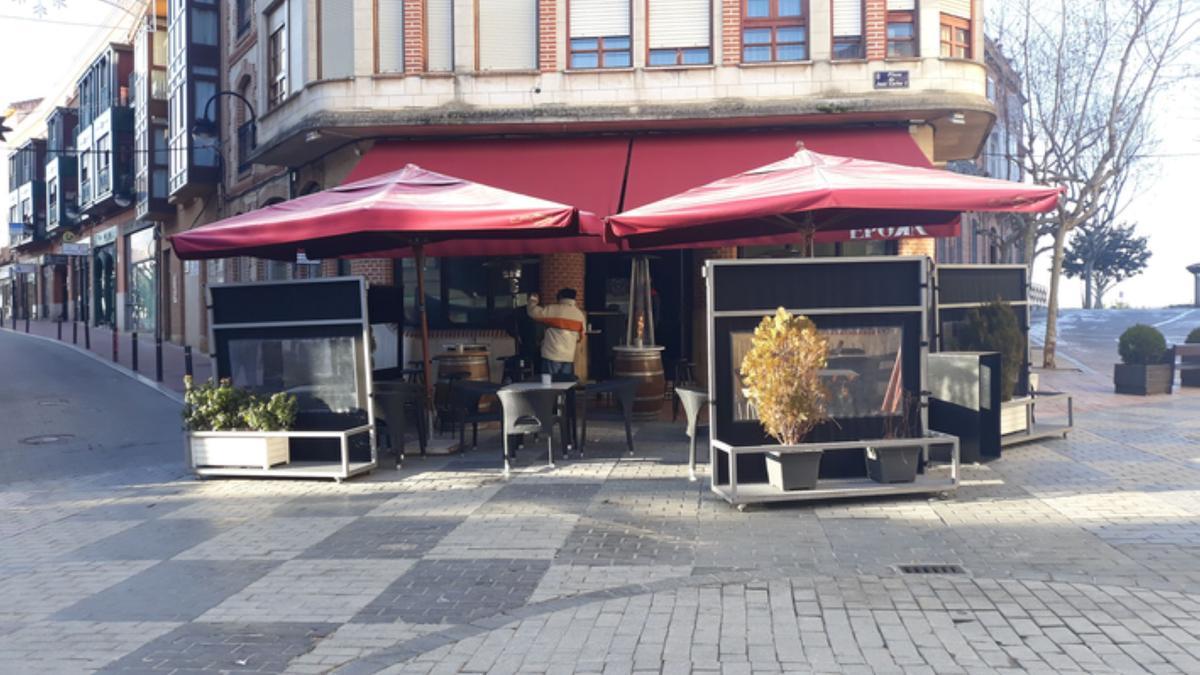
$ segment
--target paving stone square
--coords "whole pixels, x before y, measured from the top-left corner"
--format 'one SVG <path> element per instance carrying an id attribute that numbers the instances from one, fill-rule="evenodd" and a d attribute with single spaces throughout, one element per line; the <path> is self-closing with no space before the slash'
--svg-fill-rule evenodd
<path id="1" fill-rule="evenodd" d="M 334 632 L 336 624 L 286 622 L 282 623 L 187 623 L 150 641 L 134 651 L 104 666 L 99 672 L 127 675 L 131 673 L 183 673 L 194 672 L 241 673 L 284 673 L 290 661 L 312 649 L 318 641 Z"/>
<path id="2" fill-rule="evenodd" d="M 268 573 L 280 563 L 272 561 L 216 560 L 168 560 L 160 562 L 105 589 L 84 597 L 74 604 L 57 611 L 53 616 L 54 620 L 121 621 L 191 621 Z"/>
<path id="3" fill-rule="evenodd" d="M 356 623 L 392 622 L 397 620 L 418 624 L 464 623 L 525 605 L 549 567 L 549 562 L 544 560 L 500 559 L 480 560 L 420 560 L 406 573 L 391 584 L 353 618 Z"/>
<path id="4" fill-rule="evenodd" d="M 299 557 L 337 559 L 421 558 L 440 543 L 450 532 L 463 523 L 464 518 L 392 516 L 386 517 L 370 516 L 357 519 L 305 550 Z"/>
<path id="5" fill-rule="evenodd" d="M 171 558 L 208 540 L 220 533 L 237 525 L 237 521 L 219 521 L 192 519 L 173 518 L 149 520 L 72 551 L 68 556 L 73 559 L 86 560 L 163 560 Z"/>

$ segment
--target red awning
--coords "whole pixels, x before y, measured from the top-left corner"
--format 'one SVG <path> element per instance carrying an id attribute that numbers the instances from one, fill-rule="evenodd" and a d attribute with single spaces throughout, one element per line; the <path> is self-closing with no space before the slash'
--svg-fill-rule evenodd
<path id="1" fill-rule="evenodd" d="M 854 129 L 798 130 L 755 133 L 731 133 L 650 137 L 638 138 L 634 143 L 623 210 L 629 210 L 722 178 L 781 160 L 795 153 L 799 141 L 811 150 L 823 153 L 925 168 L 932 166 L 907 130 L 902 128 L 859 128 Z M 604 217 L 613 214 L 596 212 Z"/>
<path id="2" fill-rule="evenodd" d="M 630 138 L 624 137 L 593 137 L 589 138 L 386 141 L 378 143 L 364 156 L 346 179 L 351 182 L 397 169 L 411 163 L 436 171 L 495 187 L 577 207 L 602 217 L 620 210 L 620 198 L 629 151 Z"/>
<path id="3" fill-rule="evenodd" d="M 941 170 L 825 154 L 802 148 L 789 157 L 704 184 L 608 218 L 609 233 L 635 247 L 659 247 L 675 245 L 726 244 L 732 237 L 742 244 L 774 237 L 804 237 L 806 232 L 935 225 L 955 223 L 964 211 L 1037 213 L 1055 208 L 1062 190 L 955 173 Z"/>
<path id="4" fill-rule="evenodd" d="M 579 207 L 603 217 L 681 192 L 719 178 L 773 162 L 794 153 L 799 140 L 811 149 L 833 154 L 921 167 L 932 166 L 905 128 L 845 128 L 756 132 L 695 133 L 639 137 L 537 138 L 464 140 L 381 141 L 368 151 L 346 180 L 350 182 L 389 171 L 410 163 L 500 188 Z M 426 246 L 428 255 L 512 255 L 536 252 L 576 251 L 597 252 L 617 250 L 595 239 L 568 238 L 548 243 L 533 251 L 528 241 L 456 241 Z M 890 239 L 914 236 L 957 236 L 958 220 L 917 228 L 902 224 L 866 223 L 852 230 L 819 232 L 814 239 L 819 242 Z M 406 255 L 401 251 L 381 252 L 385 256 Z"/>

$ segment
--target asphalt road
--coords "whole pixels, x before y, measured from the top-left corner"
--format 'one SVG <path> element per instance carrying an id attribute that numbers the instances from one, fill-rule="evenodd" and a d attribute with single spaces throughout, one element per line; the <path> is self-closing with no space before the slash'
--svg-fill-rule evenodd
<path id="1" fill-rule="evenodd" d="M 1168 344 L 1182 343 L 1191 330 L 1200 326 L 1200 308 L 1172 308 L 1171 309 L 1063 310 L 1060 314 L 1058 347 L 1061 367 L 1072 365 L 1100 371 L 1110 369 L 1112 364 L 1118 361 L 1117 345 L 1120 334 L 1128 327 L 1138 323 L 1149 324 L 1163 332 Z M 1045 316 L 1035 316 L 1031 331 L 1031 337 L 1035 346 L 1040 346 L 1045 332 Z"/>
<path id="2" fill-rule="evenodd" d="M 90 358 L 62 346 L 6 331 L 0 331 L 0 484 L 76 476 L 92 476 L 131 469 L 177 467 L 182 474 L 182 443 L 179 405 L 158 392 Z"/>

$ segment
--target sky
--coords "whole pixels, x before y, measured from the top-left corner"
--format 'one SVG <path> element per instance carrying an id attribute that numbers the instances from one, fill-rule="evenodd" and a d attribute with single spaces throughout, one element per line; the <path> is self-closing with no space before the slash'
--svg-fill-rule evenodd
<path id="1" fill-rule="evenodd" d="M 1118 299 L 1132 306 L 1155 307 L 1193 302 L 1193 281 L 1185 266 L 1200 262 L 1200 221 L 1198 217 L 1196 180 L 1200 166 L 1200 86 L 1163 97 L 1155 113 L 1160 144 L 1156 176 L 1127 207 L 1124 218 L 1138 224 L 1138 232 L 1149 237 L 1152 254 L 1147 272 L 1115 288 L 1106 299 L 1110 304 Z M 47 95 L 72 76 L 81 57 L 70 45 L 84 45 L 100 26 L 113 26 L 121 15 L 103 0 L 64 0 L 65 7 L 57 7 L 54 0 L 42 0 L 49 11 L 44 19 L 38 19 L 34 9 L 38 0 L 0 0 L 0 85 L 0 109 L 10 102 Z M 1082 286 L 1076 280 L 1064 279 L 1060 302 L 1063 307 L 1079 307 L 1082 299 Z M 1049 255 L 1039 258 L 1034 280 L 1044 284 L 1049 280 Z M 0 162 L 0 185 L 7 186 L 6 162 Z M 7 228 L 0 228 L 0 247 L 6 243 Z M 1192 65 L 1200 68 L 1200 53 Z M 8 154 L 1 145 L 0 153 Z"/>

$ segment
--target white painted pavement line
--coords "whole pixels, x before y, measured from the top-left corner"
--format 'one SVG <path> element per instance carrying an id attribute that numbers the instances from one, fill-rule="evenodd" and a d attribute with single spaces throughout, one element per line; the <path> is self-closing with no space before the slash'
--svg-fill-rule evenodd
<path id="1" fill-rule="evenodd" d="M 72 350 L 112 369 L 153 389 L 173 401 L 181 405 L 184 403 L 183 395 L 162 385 L 147 377 L 129 370 L 122 366 L 112 362 L 90 351 L 72 344 L 68 344 L 49 337 L 16 331 L 9 328 L 0 327 L 0 329 L 11 334 L 24 337 L 43 341 Z"/>
<path id="2" fill-rule="evenodd" d="M 1196 311 L 1195 309 L 1190 309 L 1169 319 L 1153 324 L 1153 326 L 1158 327 L 1173 323 L 1187 317 L 1188 316 Z"/>

